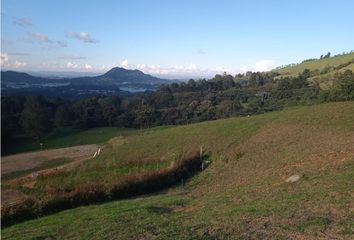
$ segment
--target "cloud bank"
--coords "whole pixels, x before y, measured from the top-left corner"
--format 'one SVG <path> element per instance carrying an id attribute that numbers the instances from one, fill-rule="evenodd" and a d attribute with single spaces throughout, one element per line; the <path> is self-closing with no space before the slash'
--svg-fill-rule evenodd
<path id="1" fill-rule="evenodd" d="M 0 62 L 2 68 L 11 68 L 20 69 L 25 67 L 26 65 L 27 67 L 27 62 L 15 60 L 11 60 L 7 53 L 1 53 Z"/>
<path id="2" fill-rule="evenodd" d="M 131 64 L 126 58 L 119 63 L 114 63 L 107 65 L 96 65 L 85 61 L 86 57 L 78 55 L 66 55 L 58 57 L 59 62 L 46 62 L 35 66 L 28 66 L 27 62 L 17 61 L 10 61 L 9 54 L 1 54 L 1 66 L 9 68 L 16 68 L 31 67 L 43 70 L 44 69 L 50 71 L 75 71 L 98 72 L 105 72 L 116 66 L 128 69 L 137 69 L 145 73 L 165 78 L 177 78 L 181 79 L 194 78 L 210 78 L 217 74 L 221 74 L 225 72 L 234 75 L 238 73 L 244 73 L 248 71 L 268 71 L 274 68 L 274 60 L 261 60 L 251 65 L 238 68 L 227 68 L 223 67 L 205 68 L 201 68 L 195 63 L 191 62 L 187 64 L 168 66 L 163 66 L 156 64 L 151 64 L 153 65 L 143 63 L 135 64 Z M 34 35 L 42 41 L 47 41 L 47 38 L 41 35 Z"/>
<path id="3" fill-rule="evenodd" d="M 175 78 L 182 77 L 180 78 L 191 77 L 212 77 L 216 74 L 221 74 L 225 72 L 233 75 L 239 73 L 244 73 L 248 71 L 268 71 L 274 68 L 274 60 L 261 60 L 252 65 L 246 66 L 239 68 L 226 68 L 221 66 L 212 68 L 201 68 L 196 64 L 192 62 L 188 64 L 182 65 L 167 66 L 155 65 L 149 65 L 144 63 L 138 64 L 129 64 L 129 60 L 125 59 L 117 66 L 129 69 L 137 69 L 142 71 L 145 73 L 153 75 L 157 75 L 168 78 Z"/>

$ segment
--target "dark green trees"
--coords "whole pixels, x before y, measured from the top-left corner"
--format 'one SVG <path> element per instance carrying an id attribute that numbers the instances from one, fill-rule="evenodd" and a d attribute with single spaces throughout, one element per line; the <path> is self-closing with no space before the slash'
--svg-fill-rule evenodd
<path id="1" fill-rule="evenodd" d="M 234 116 L 252 114 L 275 110 L 288 105 L 327 101 L 354 100 L 354 75 L 350 70 L 330 76 L 333 78 L 333 88 L 327 91 L 321 90 L 318 83 L 309 82 L 309 78 L 316 73 L 307 69 L 295 77 L 275 78 L 278 74 L 271 72 L 249 72 L 234 76 L 227 74 L 217 75 L 212 79 L 190 80 L 186 82 L 164 85 L 154 92 L 137 93 L 122 97 L 97 96 L 76 100 L 47 99 L 42 97 L 2 97 L 2 139 L 9 140 L 15 134 L 26 132 L 35 139 L 39 139 L 51 131 L 52 126 L 59 128 L 65 127 L 86 128 L 105 126 L 144 128 L 160 125 L 185 124 Z"/>
<path id="2" fill-rule="evenodd" d="M 24 130 L 30 134 L 33 138 L 38 140 L 46 134 L 50 129 L 52 125 L 51 118 L 52 113 L 50 108 L 48 104 L 43 97 L 35 96 L 33 97 L 27 97 L 25 104 L 24 102 L 23 110 L 21 116 L 20 122 Z"/>
<path id="3" fill-rule="evenodd" d="M 54 120 L 54 126 L 58 128 L 67 126 L 71 125 L 73 116 L 71 115 L 73 114 L 71 109 L 69 105 L 67 104 L 61 104 L 57 109 L 55 113 Z"/>
<path id="4" fill-rule="evenodd" d="M 354 74 L 351 70 L 347 70 L 343 73 L 337 74 L 334 77 L 334 87 L 332 91 L 332 98 L 336 99 L 337 100 L 354 100 Z"/>
<path id="5" fill-rule="evenodd" d="M 7 98 L 2 98 L 1 103 L 1 133 L 2 145 L 4 145 L 7 141 L 11 141 L 13 136 L 17 133 L 21 131 L 21 127 L 20 123 L 21 113 L 23 109 L 23 105 L 25 101 L 25 97 L 5 97 Z"/>

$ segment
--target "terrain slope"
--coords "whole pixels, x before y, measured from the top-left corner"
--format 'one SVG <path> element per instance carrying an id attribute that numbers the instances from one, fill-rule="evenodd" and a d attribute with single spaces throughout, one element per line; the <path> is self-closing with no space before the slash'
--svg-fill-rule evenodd
<path id="1" fill-rule="evenodd" d="M 312 106 L 294 107 L 282 111 L 247 117 L 225 119 L 169 128 L 156 129 L 123 137 L 117 137 L 110 141 L 110 147 L 99 158 L 83 162 L 80 168 L 62 175 L 40 179 L 34 187 L 35 191 L 44 191 L 45 186 L 63 186 L 70 190 L 70 186 L 98 182 L 110 183 L 125 174 L 136 171 L 139 166 L 145 171 L 154 168 L 151 164 L 169 165 L 176 155 L 202 148 L 209 156 L 210 165 L 204 170 L 190 179 L 164 191 L 135 198 L 76 208 L 48 216 L 13 225 L 2 230 L 2 239 L 354 239 L 354 102 L 339 102 Z"/>

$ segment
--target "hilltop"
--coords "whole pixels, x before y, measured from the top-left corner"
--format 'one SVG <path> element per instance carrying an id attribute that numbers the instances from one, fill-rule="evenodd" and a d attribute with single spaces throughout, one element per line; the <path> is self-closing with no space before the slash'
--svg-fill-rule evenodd
<path id="1" fill-rule="evenodd" d="M 107 150 L 98 158 L 87 161 L 78 168 L 64 173 L 39 179 L 32 189 L 23 191 L 40 196 L 49 194 L 55 189 L 71 190 L 100 182 L 108 184 L 135 173 L 151 171 L 169 166 L 176 157 L 186 152 L 198 150 L 202 146 L 211 161 L 209 167 L 189 180 L 170 189 L 153 195 L 146 195 L 137 198 L 78 208 L 18 224 L 3 229 L 2 234 L 3 239 L 13 239 L 54 238 L 59 235 L 62 239 L 83 238 L 100 239 L 104 238 L 115 239 L 191 239 L 275 239 L 350 239 L 354 236 L 353 187 L 352 182 L 354 170 L 354 102 L 339 102 L 310 106 L 294 107 L 281 111 L 254 116 L 233 118 L 167 128 L 158 128 L 145 131 L 120 135 L 110 141 Z M 292 176 L 299 179 L 295 182 L 287 181 Z"/>

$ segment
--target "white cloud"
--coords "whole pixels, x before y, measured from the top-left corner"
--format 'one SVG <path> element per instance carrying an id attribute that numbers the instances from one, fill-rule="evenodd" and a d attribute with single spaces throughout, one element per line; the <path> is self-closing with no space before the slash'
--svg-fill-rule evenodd
<path id="1" fill-rule="evenodd" d="M 18 61 L 16 60 L 13 65 L 14 68 L 22 68 L 28 65 L 26 64 L 28 63 L 24 62 Z"/>
<path id="2" fill-rule="evenodd" d="M 245 73 L 248 71 L 259 72 L 269 71 L 273 69 L 275 66 L 275 61 L 273 60 L 259 60 L 261 61 L 257 61 L 255 64 L 246 66 L 242 66 L 239 70 L 238 72 Z"/>
<path id="3" fill-rule="evenodd" d="M 67 68 L 72 69 L 77 69 L 79 67 L 78 64 L 72 62 L 68 62 L 66 65 Z"/>
<path id="4" fill-rule="evenodd" d="M 73 38 L 87 43 L 98 43 L 98 40 L 95 39 L 91 37 L 90 33 L 86 32 L 69 32 L 67 35 L 67 37 Z"/>
<path id="5" fill-rule="evenodd" d="M 9 58 L 7 54 L 5 53 L 1 53 L 1 59 L 0 57 L 1 62 L 0 60 L 1 66 L 6 66 L 8 64 L 9 60 Z"/>
<path id="6" fill-rule="evenodd" d="M 271 70 L 274 63 L 274 60 L 262 60 L 250 65 L 242 66 L 238 68 L 236 67 L 222 67 L 222 66 L 207 68 L 200 68 L 196 63 L 192 62 L 188 64 L 183 64 L 171 66 L 163 66 L 155 64 L 148 64 L 144 63 L 134 64 L 130 63 L 127 58 L 125 59 L 119 64 L 97 65 L 78 61 L 86 58 L 84 57 L 75 55 L 61 56 L 57 59 L 68 60 L 64 62 L 47 62 L 42 64 L 39 68 L 54 71 L 59 70 L 97 72 L 105 72 L 116 66 L 122 67 L 128 69 L 137 69 L 143 71 L 144 73 L 166 78 L 210 78 L 217 74 L 221 74 L 225 72 L 232 75 L 249 71 L 266 71 Z M 11 56 L 5 53 L 1 55 L 1 65 L 6 67 L 19 68 L 28 67 L 26 62 L 21 61 L 10 58 Z"/>
<path id="7" fill-rule="evenodd" d="M 119 66 L 123 68 L 129 69 L 130 67 L 129 63 L 127 59 L 124 59 Z"/>
<path id="8" fill-rule="evenodd" d="M 258 72 L 268 71 L 274 68 L 274 61 L 272 60 L 263 60 L 256 62 L 254 65 L 254 71 L 260 71 Z"/>
<path id="9" fill-rule="evenodd" d="M 69 61 L 65 63 L 55 62 L 44 62 L 40 64 L 39 69 L 43 70 L 44 69 L 47 71 L 73 71 L 92 72 L 98 72 L 107 71 L 112 68 L 113 68 L 113 65 L 109 67 L 104 66 L 106 65 L 97 66 L 87 63 L 85 63 L 81 64 L 73 61 Z"/>
<path id="10" fill-rule="evenodd" d="M 24 17 L 20 18 L 14 18 L 16 19 L 12 22 L 15 24 L 22 27 L 31 26 L 34 24 L 32 23 L 31 19 Z"/>
<path id="11" fill-rule="evenodd" d="M 109 68 L 104 65 L 103 65 L 97 69 L 100 71 L 104 71 L 109 70 L 107 69 Z"/>
<path id="12" fill-rule="evenodd" d="M 196 70 L 197 68 L 196 64 L 192 63 L 190 63 L 187 68 L 189 70 Z"/>
<path id="13" fill-rule="evenodd" d="M 85 64 L 84 67 L 86 70 L 91 70 L 92 69 L 92 65 L 88 64 Z"/>
<path id="14" fill-rule="evenodd" d="M 240 72 L 245 73 L 248 71 L 249 71 L 249 67 L 245 66 L 243 66 L 240 68 Z"/>
<path id="15" fill-rule="evenodd" d="M 144 70 L 146 68 L 146 64 L 138 64 L 137 67 L 137 69 Z"/>
<path id="16" fill-rule="evenodd" d="M 244 66 L 239 68 L 231 67 L 224 67 L 220 66 L 212 68 L 201 68 L 196 64 L 192 62 L 186 65 L 164 66 L 143 64 L 145 63 L 135 65 L 131 64 L 128 64 L 128 60 L 124 60 L 120 66 L 126 65 L 130 69 L 138 69 L 148 74 L 157 75 L 161 75 L 167 77 L 171 76 L 176 77 L 212 77 L 216 74 L 221 74 L 225 72 L 233 75 L 239 73 L 243 73 L 249 71 L 268 71 L 272 69 L 274 65 L 274 60 L 263 60 L 259 61 L 252 65 L 248 66 Z"/>
<path id="17" fill-rule="evenodd" d="M 163 77 L 173 77 L 171 78 L 179 77 L 183 78 L 187 76 L 190 77 L 203 76 L 207 77 L 206 76 L 210 77 L 217 73 L 215 70 L 201 69 L 194 63 L 192 62 L 186 65 L 164 66 L 154 64 L 150 65 L 144 63 L 134 64 L 130 64 L 128 60 L 129 59 L 125 59 L 117 66 L 127 69 L 137 69 L 142 71 L 147 74 L 156 75 L 160 75 Z M 98 70 L 107 70 L 107 68 L 103 69 L 102 68 Z"/>
<path id="18" fill-rule="evenodd" d="M 7 53 L 1 53 L 1 67 L 12 68 L 22 68 L 26 66 L 27 66 L 27 62 L 17 60 L 13 61 L 10 58 Z"/>

